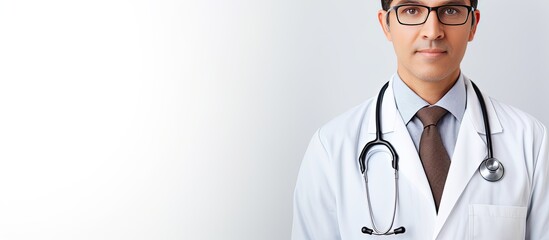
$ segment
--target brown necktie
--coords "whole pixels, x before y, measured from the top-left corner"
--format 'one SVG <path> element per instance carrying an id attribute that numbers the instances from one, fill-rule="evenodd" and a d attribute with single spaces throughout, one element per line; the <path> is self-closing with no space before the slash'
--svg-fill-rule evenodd
<path id="1" fill-rule="evenodd" d="M 441 198 L 451 161 L 444 146 L 439 132 L 436 125 L 439 121 L 447 112 L 444 108 L 437 106 L 431 106 L 419 110 L 416 114 L 423 124 L 424 128 L 420 142 L 419 153 L 427 178 L 429 182 L 435 203 L 437 214 L 439 207 Z"/>

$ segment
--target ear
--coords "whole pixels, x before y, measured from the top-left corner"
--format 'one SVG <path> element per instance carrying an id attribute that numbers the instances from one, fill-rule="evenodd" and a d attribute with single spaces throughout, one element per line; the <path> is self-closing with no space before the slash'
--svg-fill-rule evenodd
<path id="1" fill-rule="evenodd" d="M 388 22 L 387 11 L 383 10 L 379 10 L 377 15 L 379 23 L 382 28 L 385 35 L 388 41 L 392 41 L 392 37 L 390 31 L 390 27 Z"/>
<path id="2" fill-rule="evenodd" d="M 474 17 L 474 21 L 472 25 L 471 30 L 469 34 L 469 41 L 473 41 L 474 37 L 475 36 L 478 24 L 480 21 L 480 12 L 479 10 L 475 10 L 473 13 Z"/>

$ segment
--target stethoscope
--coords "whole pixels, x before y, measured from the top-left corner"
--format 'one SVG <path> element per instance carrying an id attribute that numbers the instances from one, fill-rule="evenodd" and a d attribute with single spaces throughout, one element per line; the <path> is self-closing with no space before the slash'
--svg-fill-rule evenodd
<path id="1" fill-rule="evenodd" d="M 396 228 L 391 232 L 395 219 L 398 196 L 398 154 L 392 145 L 387 141 L 382 138 L 381 123 L 381 108 L 384 94 L 389 85 L 388 81 L 381 89 L 377 99 L 376 106 L 375 124 L 376 126 L 376 138 L 365 145 L 360 155 L 359 160 L 360 168 L 365 181 L 365 187 L 370 217 L 373 227 L 373 229 L 364 226 L 361 230 L 364 234 L 375 235 L 382 235 L 403 234 L 406 230 L 403 226 Z M 394 173 L 395 193 L 392 220 L 390 225 L 386 231 L 380 231 L 375 224 L 370 198 L 368 183 L 366 156 L 369 150 L 375 146 L 383 146 L 388 149 L 392 156 L 392 166 L 394 169 Z M 504 167 L 500 161 L 493 157 L 493 153 L 491 133 L 485 102 L 479 89 L 472 81 L 471 83 L 480 103 L 486 134 L 487 154 L 487 158 L 483 160 L 479 167 L 479 174 L 486 180 L 492 182 L 500 181 L 504 174 Z"/>

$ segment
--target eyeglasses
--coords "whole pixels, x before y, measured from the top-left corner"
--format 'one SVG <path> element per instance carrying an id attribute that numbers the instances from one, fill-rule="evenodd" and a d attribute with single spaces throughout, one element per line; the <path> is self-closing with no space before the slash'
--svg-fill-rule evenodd
<path id="1" fill-rule="evenodd" d="M 474 9 L 473 7 L 464 5 L 446 5 L 435 7 L 431 7 L 420 5 L 408 4 L 400 5 L 394 6 L 389 9 L 387 13 L 387 19 L 390 12 L 393 11 L 395 12 L 398 22 L 403 25 L 409 25 L 411 26 L 424 24 L 427 20 L 432 10 L 436 11 L 438 19 L 442 24 L 447 25 L 453 25 L 453 26 L 465 24 L 467 22 L 469 15 Z"/>

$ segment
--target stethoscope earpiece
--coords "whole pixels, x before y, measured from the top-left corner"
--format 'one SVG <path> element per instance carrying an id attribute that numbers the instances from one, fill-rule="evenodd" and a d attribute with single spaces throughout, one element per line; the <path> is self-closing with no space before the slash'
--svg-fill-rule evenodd
<path id="1" fill-rule="evenodd" d="M 395 229 L 391 232 L 383 233 L 378 233 L 374 232 L 374 230 L 364 226 L 361 230 L 362 232 L 362 233 L 370 235 L 396 235 L 400 234 L 405 233 L 406 229 L 402 226 Z"/>

